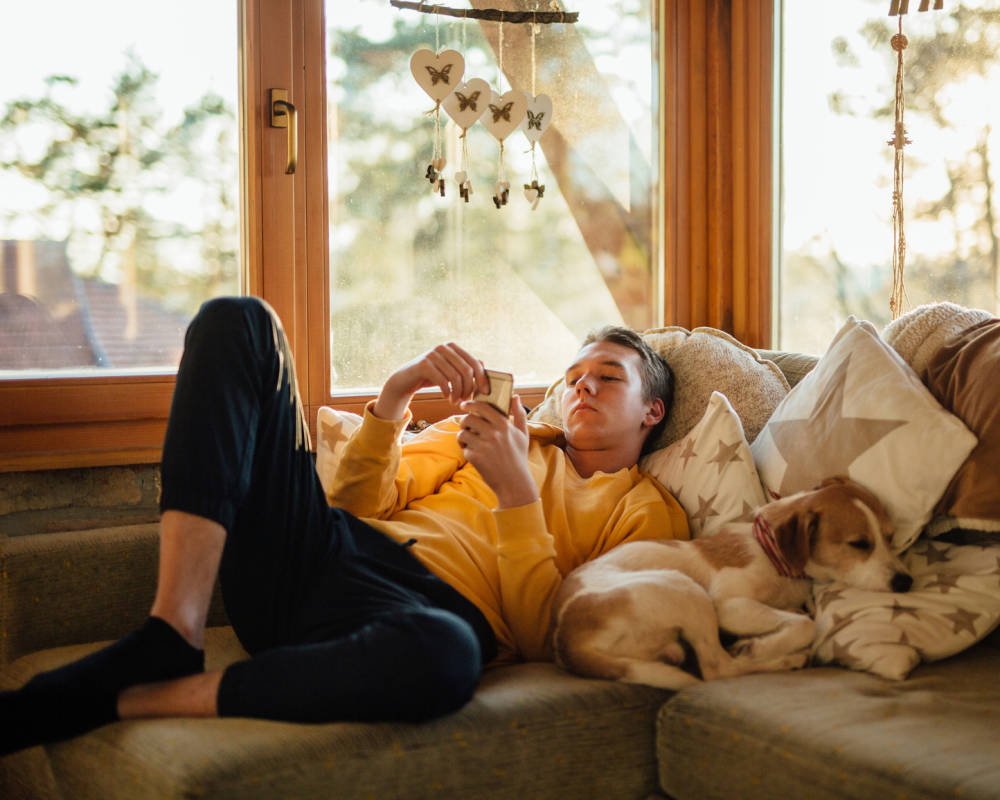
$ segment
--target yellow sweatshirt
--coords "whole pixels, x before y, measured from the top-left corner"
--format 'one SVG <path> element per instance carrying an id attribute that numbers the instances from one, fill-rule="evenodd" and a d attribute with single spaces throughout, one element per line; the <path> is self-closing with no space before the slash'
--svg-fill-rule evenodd
<path id="1" fill-rule="evenodd" d="M 497 661 L 552 660 L 549 632 L 552 601 L 565 574 L 623 542 L 643 539 L 689 538 L 687 518 L 679 504 L 660 484 L 634 466 L 611 474 L 599 472 L 588 478 L 580 477 L 561 447 L 564 441 L 561 429 L 540 423 L 529 423 L 529 465 L 541 498 L 528 506 L 499 510 L 494 492 L 464 456 L 456 440 L 460 417 L 454 417 L 432 426 L 401 444 L 402 433 L 409 418 L 394 422 L 377 418 L 368 409 L 345 447 L 327 497 L 331 505 L 345 509 L 401 543 L 416 539 L 411 551 L 434 573 L 476 604 L 495 631 L 499 653 Z"/>

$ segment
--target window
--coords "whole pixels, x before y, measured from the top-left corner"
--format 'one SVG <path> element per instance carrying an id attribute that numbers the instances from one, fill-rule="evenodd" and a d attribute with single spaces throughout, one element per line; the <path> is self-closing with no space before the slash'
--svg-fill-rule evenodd
<path id="1" fill-rule="evenodd" d="M 891 215 L 893 106 L 896 60 L 889 43 L 898 23 L 884 0 L 846 0 L 836 3 L 784 0 L 781 54 L 781 207 L 779 347 L 821 353 L 849 313 L 882 325 L 888 322 L 893 244 Z M 902 21 L 909 44 L 904 54 L 905 126 L 912 143 L 905 147 L 904 217 L 907 248 L 905 263 L 906 309 L 925 303 L 945 300 L 997 312 L 1000 287 L 996 183 L 1000 169 L 1000 1 L 948 2 L 944 10 L 917 13 L 915 1 Z"/>
<path id="2" fill-rule="evenodd" d="M 236 4 L 178 1 L 155 12 L 121 0 L 96 1 L 16 4 L 5 11 L 5 27 L 20 34 L 8 37 L 0 56 L 0 72 L 9 78 L 0 87 L 0 378 L 171 372 L 179 361 L 185 327 L 203 299 L 239 290 L 238 77 Z"/>
<path id="3" fill-rule="evenodd" d="M 239 246 L 224 245 L 227 265 L 236 250 L 242 280 L 215 284 L 207 275 L 181 276 L 154 300 L 184 318 L 194 309 L 180 298 L 240 290 L 263 297 L 279 311 L 289 336 L 310 421 L 322 403 L 358 411 L 387 371 L 442 336 L 422 324 L 399 312 L 413 296 L 434 300 L 432 324 L 464 324 L 455 334 L 493 366 L 517 372 L 522 396 L 537 402 L 542 392 L 523 385 L 548 382 L 589 326 L 619 319 L 638 328 L 661 324 L 715 325 L 758 347 L 768 345 L 770 328 L 772 1 L 682 3 L 677 0 L 580 0 L 567 5 L 582 17 L 566 34 L 540 32 L 536 41 L 536 90 L 553 96 L 557 121 L 546 133 L 535 156 L 545 194 L 535 212 L 518 191 L 529 175 L 524 136 L 515 132 L 505 148 L 513 197 L 500 212 L 489 206 L 497 144 L 475 130 L 472 203 L 458 205 L 457 187 L 450 181 L 445 198 L 434 198 L 422 182 L 431 130 L 423 113 L 429 106 L 409 74 L 410 38 L 434 47 L 434 16 L 393 9 L 381 0 L 333 3 L 325 20 L 325 0 L 242 0 L 181 8 L 184 25 L 152 18 L 124 3 L 108 7 L 115 19 L 138 18 L 138 28 L 156 29 L 163 49 L 196 63 L 204 51 L 225 52 L 240 86 L 232 107 L 239 136 L 227 155 L 240 154 Z M 67 367 L 65 361 L 0 375 L 0 471 L 158 461 L 173 385 L 174 349 L 126 366 L 120 359 Z M 465 43 L 472 64 L 492 84 L 498 71 L 496 23 L 438 21 L 442 47 Z M 388 236 L 402 253 L 393 303 L 375 296 L 386 315 L 369 312 L 356 299 L 377 286 L 355 264 L 373 265 L 360 240 L 378 252 Z M 158 221 L 149 247 L 166 249 L 172 257 L 209 247 L 216 233 L 182 243 L 176 235 L 198 226 L 166 214 L 164 198 L 181 188 L 172 182 L 141 207 Z M 299 110 L 299 168 L 285 175 L 286 130 L 269 126 L 268 94 L 284 87 Z M 531 84 L 529 26 L 506 24 L 504 29 L 505 87 Z M 64 233 L 4 229 L 3 261 L 18 281 L 17 242 L 33 237 L 35 270 Z M 83 64 L 121 58 L 124 42 L 108 42 L 103 17 L 89 4 L 86 15 L 102 24 L 75 52 Z M 55 15 L 76 33 L 87 29 L 69 13 L 79 5 L 52 0 L 39 4 L 47 18 L 21 32 L 43 50 Z M 133 50 L 163 86 L 182 68 L 166 67 L 138 44 Z M 498 301 L 450 290 L 449 277 L 494 286 Z M 417 418 L 432 419 L 453 410 L 431 394 L 417 399 Z M 18 79 L 3 84 L 11 96 L 43 97 L 47 86 Z M 229 81 L 199 74 L 187 106 Z M 0 201 L 0 224 L 14 223 L 5 213 L 32 199 L 28 193 L 11 203 L 6 190 Z M 395 213 L 410 237 L 380 225 L 382 211 Z M 473 1 L 475 7 L 524 7 L 524 0 Z M 386 120 L 383 98 L 410 104 Z M 374 176 L 384 182 L 381 199 L 359 180 Z M 170 178 L 190 186 L 185 166 L 174 166 Z M 371 352 L 379 356 L 375 367 L 349 361 Z M 162 121 L 167 130 L 178 117 L 164 105 Z M 154 329 L 180 331 L 177 318 Z M 417 171 L 409 177 L 392 171 L 400 164 Z M 222 11 L 233 13 L 226 24 L 211 22 Z M 57 82 L 51 91 L 64 94 L 75 87 Z M 4 75 L 28 74 L 3 62 Z M 446 180 L 453 181 L 454 153 L 450 152 Z M 486 242 L 470 241 L 475 230 L 485 231 Z M 222 157 L 208 166 L 228 170 Z M 344 45 L 365 46 L 351 56 Z"/>
<path id="4" fill-rule="evenodd" d="M 658 322 L 657 93 L 653 9 L 647 0 L 575 0 L 567 9 L 579 12 L 579 23 L 537 25 L 533 73 L 531 24 L 496 23 L 397 9 L 382 0 L 327 0 L 330 244 L 332 343 L 331 391 L 335 394 L 364 392 L 380 385 L 395 367 L 441 341 L 456 340 L 492 367 L 514 372 L 519 383 L 547 384 L 562 371 L 588 330 L 607 323 L 624 323 L 643 330 Z M 545 191 L 534 210 L 522 188 L 533 180 L 529 142 L 519 129 L 505 139 L 504 160 L 510 191 L 508 204 L 498 209 L 491 198 L 498 178 L 499 144 L 480 122 L 469 128 L 467 139 L 472 196 L 464 203 L 453 175 L 462 168 L 461 129 L 442 111 L 445 196 L 435 193 L 425 176 L 433 152 L 433 102 L 410 75 L 410 55 L 420 47 L 458 50 L 466 60 L 464 79 L 481 78 L 495 90 L 548 95 L 554 104 L 550 123 L 535 150 L 537 179 Z M 513 11 L 550 8 L 519 0 L 491 5 Z"/>

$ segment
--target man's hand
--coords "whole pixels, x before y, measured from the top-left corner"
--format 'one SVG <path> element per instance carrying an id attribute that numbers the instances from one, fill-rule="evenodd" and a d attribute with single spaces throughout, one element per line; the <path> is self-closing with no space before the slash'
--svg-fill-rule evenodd
<path id="1" fill-rule="evenodd" d="M 499 508 L 511 508 L 532 503 L 538 498 L 537 488 L 529 470 L 527 458 L 529 441 L 527 426 L 527 418 L 518 396 L 513 395 L 510 420 L 492 406 L 484 402 L 466 402 L 461 405 L 467 413 L 457 440 L 466 458 L 479 472 L 497 496 Z"/>
<path id="2" fill-rule="evenodd" d="M 456 404 L 472 397 L 475 391 L 489 392 L 489 381 L 482 363 L 456 344 L 448 343 L 436 347 L 397 369 L 385 383 L 373 408 L 373 413 L 381 419 L 392 420 L 402 419 L 413 396 L 418 390 L 437 386 L 451 403 Z"/>

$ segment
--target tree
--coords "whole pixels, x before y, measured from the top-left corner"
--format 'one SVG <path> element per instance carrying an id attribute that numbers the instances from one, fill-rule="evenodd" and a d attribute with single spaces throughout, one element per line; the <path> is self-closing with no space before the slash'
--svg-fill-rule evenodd
<path id="1" fill-rule="evenodd" d="M 928 223 L 949 231 L 953 245 L 949 252 L 938 254 L 907 250 L 906 281 L 909 296 L 925 301 L 943 298 L 968 305 L 997 308 L 1000 283 L 998 244 L 994 204 L 996 177 L 992 169 L 992 123 L 985 104 L 968 100 L 995 90 L 1000 74 L 1000 9 L 978 6 L 959 5 L 933 15 L 933 31 L 926 35 L 907 34 L 908 45 L 904 52 L 904 81 L 907 130 L 921 130 L 926 140 L 938 132 L 951 132 L 949 152 L 942 153 L 939 165 L 932 164 L 925 147 L 923 157 L 915 157 L 912 145 L 906 151 L 906 179 L 909 186 L 923 172 L 940 168 L 947 188 L 939 197 L 904 195 L 907 228 Z M 864 46 L 886 55 L 885 103 L 872 106 L 835 91 L 829 98 L 833 112 L 887 121 L 886 129 L 891 130 L 894 104 L 891 80 L 895 58 L 888 42 L 897 31 L 896 21 L 881 17 L 865 21 L 853 41 L 841 36 L 832 43 L 841 67 L 858 65 L 857 47 Z M 844 293 L 843 313 L 857 312 L 857 298 Z M 839 267 L 832 258 L 828 269 L 832 275 Z M 891 165 L 891 148 L 886 147 L 886 163 Z M 886 267 L 885 281 L 892 279 Z"/>
<path id="2" fill-rule="evenodd" d="M 158 77 L 131 53 L 125 66 L 112 82 L 109 106 L 99 111 L 74 111 L 71 99 L 79 79 L 61 74 L 48 77 L 44 96 L 19 98 L 8 102 L 0 122 L 0 170 L 13 173 L 43 189 L 47 198 L 36 208 L 5 210 L 6 222 L 33 217 L 38 238 L 67 240 L 74 270 L 78 275 L 121 284 L 124 296 L 138 293 L 176 309 L 193 312 L 202 300 L 223 288 L 234 290 L 238 273 L 235 114 L 218 95 L 206 95 L 187 109 L 178 124 L 165 125 L 155 94 Z M 156 198 L 168 198 L 185 176 L 192 178 L 204 210 L 203 224 L 197 227 L 183 224 L 158 211 L 169 202 L 156 203 Z"/>

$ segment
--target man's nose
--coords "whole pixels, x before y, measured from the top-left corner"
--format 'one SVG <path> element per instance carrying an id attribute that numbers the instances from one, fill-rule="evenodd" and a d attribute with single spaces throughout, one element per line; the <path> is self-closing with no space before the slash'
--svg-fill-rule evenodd
<path id="1" fill-rule="evenodd" d="M 596 393 L 596 388 L 595 381 L 589 376 L 583 376 L 578 379 L 576 383 L 576 389 L 578 394 L 582 394 L 584 393 L 592 395 Z"/>

